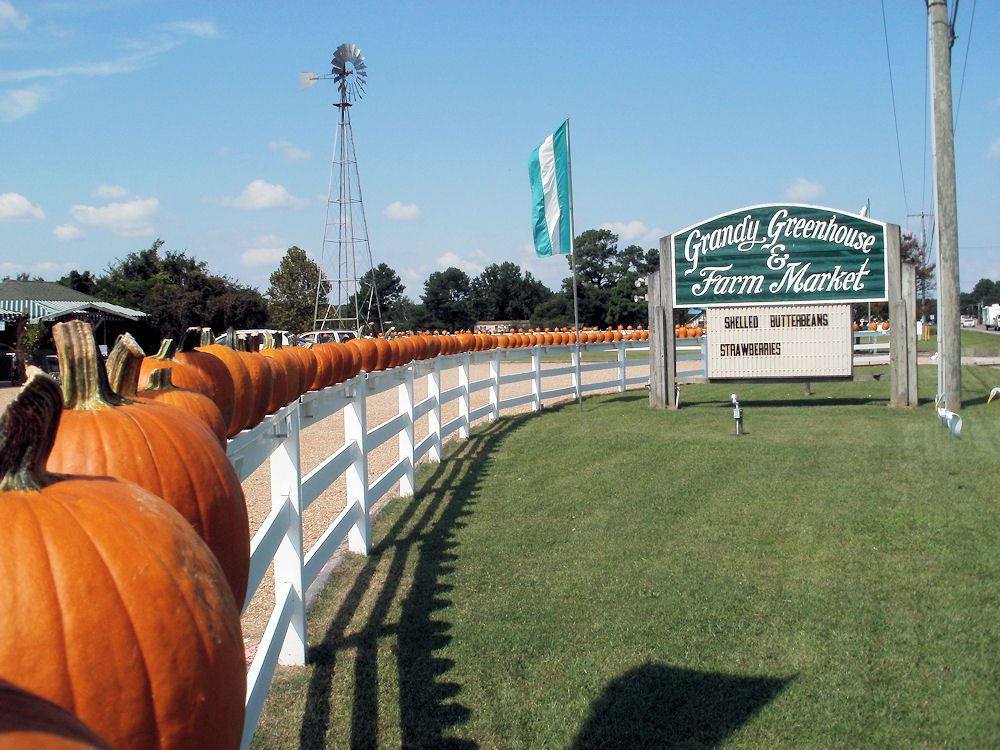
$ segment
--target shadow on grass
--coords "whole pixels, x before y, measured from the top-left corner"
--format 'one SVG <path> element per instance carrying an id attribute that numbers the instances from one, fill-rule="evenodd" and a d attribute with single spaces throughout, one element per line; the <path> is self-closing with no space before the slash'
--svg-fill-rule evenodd
<path id="1" fill-rule="evenodd" d="M 440 611 L 451 603 L 446 596 L 451 587 L 442 580 L 454 570 L 455 551 L 454 533 L 478 495 L 481 480 L 499 443 L 531 415 L 510 417 L 475 432 L 420 479 L 419 490 L 370 553 L 336 613 L 322 641 L 309 649 L 308 660 L 314 665 L 300 731 L 301 750 L 325 749 L 330 722 L 333 678 L 339 652 L 355 648 L 354 687 L 350 733 L 352 748 L 367 748 L 379 745 L 378 662 L 379 638 L 396 635 L 401 745 L 406 747 L 475 748 L 477 743 L 444 737 L 450 728 L 467 720 L 471 710 L 456 700 L 462 686 L 445 678 L 453 663 L 434 654 L 449 642 L 451 624 L 440 617 Z M 383 582 L 366 621 L 357 632 L 346 634 L 377 573 Z M 389 621 L 390 609 L 399 595 L 402 610 L 398 624 Z M 399 586 L 409 580 L 409 588 L 401 591 Z M 412 578 L 403 574 L 412 569 Z"/>
<path id="2" fill-rule="evenodd" d="M 588 750 L 600 748 L 708 748 L 717 746 L 781 692 L 795 677 L 775 678 L 752 677 L 688 670 L 650 662 L 611 681 L 592 705 L 590 715 L 571 746 L 573 750 Z"/>

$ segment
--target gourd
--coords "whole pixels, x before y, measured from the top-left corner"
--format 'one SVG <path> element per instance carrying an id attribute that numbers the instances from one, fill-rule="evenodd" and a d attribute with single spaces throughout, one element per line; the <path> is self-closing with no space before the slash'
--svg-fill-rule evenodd
<path id="1" fill-rule="evenodd" d="M 106 477 L 52 475 L 50 449 L 66 436 L 59 385 L 35 368 L 30 368 L 28 382 L 0 419 L 0 523 L 6 534 L 0 549 L 0 613 L 0 673 L 24 690 L 68 710 L 117 749 L 201 750 L 232 749 L 239 746 L 244 714 L 245 658 L 237 603 L 215 556 L 181 516 L 164 501 L 136 485 Z M 80 387 L 98 379 L 96 355 L 65 375 L 69 393 L 78 401 Z M 120 442 L 111 432 L 106 446 L 89 440 L 78 447 L 101 454 Z M 168 413 L 167 406 L 105 407 L 93 404 L 99 413 L 141 409 Z M 65 356 L 65 331 L 56 336 Z"/>
<path id="2" fill-rule="evenodd" d="M 233 378 L 224 363 L 213 355 L 196 349 L 203 338 L 206 345 L 213 342 L 211 329 L 203 329 L 194 327 L 188 329 L 182 339 L 179 350 L 175 352 L 172 362 L 176 362 L 199 372 L 210 386 L 209 396 L 218 407 L 227 426 L 227 436 L 234 436 L 242 427 L 234 427 L 235 398 Z"/>
<path id="3" fill-rule="evenodd" d="M 237 601 L 242 604 L 246 591 L 249 567 L 249 530 L 247 510 L 240 482 L 216 436 L 204 425 L 170 406 L 124 399 L 112 390 L 89 325 L 81 320 L 55 324 L 52 331 L 57 352 L 65 404 L 47 466 L 53 472 L 113 478 L 132 482 L 165 500 L 183 516 L 216 555 Z M 135 385 L 122 382 L 138 373 L 134 363 L 141 362 L 142 350 L 136 345 L 128 350 L 128 360 L 117 367 L 113 376 L 123 391 L 135 391 Z"/>

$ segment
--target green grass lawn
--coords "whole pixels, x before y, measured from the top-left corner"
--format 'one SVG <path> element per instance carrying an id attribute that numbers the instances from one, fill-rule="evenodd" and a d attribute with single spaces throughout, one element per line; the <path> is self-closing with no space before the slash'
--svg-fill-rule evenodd
<path id="1" fill-rule="evenodd" d="M 982 356 L 993 357 L 1000 356 L 1000 335 L 979 331 L 961 330 L 961 347 L 963 356 Z M 918 341 L 918 352 L 932 352 L 937 351 L 937 342 L 936 335 L 932 335 L 928 340 Z"/>
<path id="2" fill-rule="evenodd" d="M 985 405 L 986 384 L 1000 384 L 1000 369 L 978 368 L 965 376 L 964 438 L 951 439 L 926 402 L 915 410 L 888 409 L 888 380 L 815 385 L 809 397 L 801 385 L 685 385 L 681 411 L 649 411 L 645 391 L 590 398 L 581 417 L 575 405 L 499 421 L 450 451 L 441 464 L 421 470 L 417 498 L 390 503 L 373 528 L 375 547 L 370 558 L 349 557 L 310 612 L 310 664 L 279 671 L 255 743 L 255 747 L 643 748 L 690 747 L 995 747 L 1000 743 L 997 602 L 1000 477 L 1000 403 Z M 734 389 L 745 407 L 747 435 L 734 438 L 727 398 Z M 921 368 L 923 398 L 933 397 L 933 368 Z"/>

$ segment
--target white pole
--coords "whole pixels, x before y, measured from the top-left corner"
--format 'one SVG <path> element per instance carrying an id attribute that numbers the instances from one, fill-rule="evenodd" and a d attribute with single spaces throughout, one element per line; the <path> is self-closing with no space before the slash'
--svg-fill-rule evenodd
<path id="1" fill-rule="evenodd" d="M 276 604 L 280 606 L 284 601 L 278 601 L 278 597 L 283 596 L 286 586 L 291 586 L 296 595 L 290 620 L 279 654 L 279 665 L 305 665 L 306 634 L 305 603 L 302 571 L 304 562 L 302 541 L 300 451 L 299 439 L 300 425 L 298 408 L 293 404 L 282 421 L 281 428 L 285 435 L 270 458 L 272 508 L 284 507 L 289 516 L 289 524 L 274 556 L 274 572 Z"/>
<path id="2" fill-rule="evenodd" d="M 494 349 L 489 363 L 490 371 L 489 380 L 490 378 L 489 399 L 491 409 L 489 421 L 494 422 L 498 420 L 499 416 L 500 386 L 500 365 L 501 349 Z"/>
<path id="3" fill-rule="evenodd" d="M 409 464 L 407 471 L 400 480 L 400 496 L 407 497 L 414 495 L 415 478 L 414 443 L 414 366 L 411 364 L 406 366 L 404 380 L 398 388 L 398 396 L 399 412 L 408 415 L 399 436 L 399 460 L 408 460 Z"/>
<path id="4" fill-rule="evenodd" d="M 542 397 L 541 399 L 542 388 L 541 347 L 537 345 L 532 348 L 531 359 L 533 371 L 533 377 L 531 383 L 533 400 L 532 403 L 532 411 L 536 412 L 542 410 Z"/>
<path id="5" fill-rule="evenodd" d="M 570 242 L 570 256 L 573 281 L 574 327 L 574 349 L 575 355 L 574 359 L 575 375 L 577 384 L 576 395 L 581 414 L 583 410 L 582 401 L 582 390 L 579 386 L 580 380 L 579 327 L 577 280 L 575 257 L 575 229 L 574 214 L 572 168 L 570 126 L 570 118 L 567 116 L 567 152 L 571 233 Z"/>
<path id="6" fill-rule="evenodd" d="M 441 388 L 441 378 L 440 357 L 436 357 L 432 360 L 433 368 L 427 375 L 427 385 L 428 397 L 434 399 L 432 407 L 428 414 L 428 434 L 433 436 L 428 453 L 428 461 L 438 464 L 441 460 L 442 445 L 441 428 L 441 404 L 440 400 Z"/>
<path id="7" fill-rule="evenodd" d="M 462 421 L 459 427 L 459 437 L 462 439 L 468 439 L 470 432 L 470 394 L 469 390 L 470 378 L 470 370 L 471 354 L 467 352 L 461 355 L 459 370 L 459 385 L 461 389 L 459 400 L 459 415 Z"/>
<path id="8" fill-rule="evenodd" d="M 366 404 L 368 385 L 366 376 L 362 375 L 354 379 L 354 394 L 344 410 L 344 427 L 345 441 L 357 445 L 358 455 L 346 471 L 347 497 L 348 504 L 358 503 L 362 512 L 362 517 L 351 529 L 348 536 L 348 547 L 351 552 L 367 555 L 370 547 L 370 529 L 369 508 Z"/>

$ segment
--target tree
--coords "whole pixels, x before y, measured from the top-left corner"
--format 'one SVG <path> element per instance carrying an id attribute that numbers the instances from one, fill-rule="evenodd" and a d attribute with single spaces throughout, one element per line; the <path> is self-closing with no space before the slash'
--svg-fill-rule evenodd
<path id="1" fill-rule="evenodd" d="M 981 278 L 974 286 L 971 293 L 975 302 L 984 305 L 988 305 L 996 303 L 1000 303 L 1000 280 L 995 281 L 985 278 Z"/>
<path id="2" fill-rule="evenodd" d="M 901 237 L 900 248 L 901 259 L 914 264 L 916 280 L 916 291 L 919 308 L 919 313 L 921 317 L 927 314 L 926 306 L 928 298 L 935 290 L 935 281 L 934 272 L 936 265 L 929 262 L 928 248 L 921 245 L 912 233 L 903 233 Z"/>
<path id="3" fill-rule="evenodd" d="M 314 319 L 317 285 L 320 275 L 319 265 L 309 257 L 305 251 L 296 246 L 291 246 L 279 262 L 278 268 L 269 276 L 269 285 L 266 295 L 269 325 L 274 328 L 299 333 L 310 330 L 314 327 Z M 330 284 L 324 280 L 324 286 L 321 292 L 324 300 L 329 293 Z"/>
<path id="4" fill-rule="evenodd" d="M 358 308 L 363 318 L 366 317 L 374 322 L 376 328 L 378 324 L 379 312 L 384 329 L 393 326 L 399 330 L 403 330 L 397 317 L 400 309 L 399 305 L 404 297 L 405 288 L 397 272 L 385 263 L 381 263 L 365 272 L 359 280 L 359 301 Z M 375 298 L 370 297 L 373 285 L 375 289 Z M 352 296 L 350 303 L 352 312 L 355 304 Z M 397 316 L 393 315 L 394 310 Z"/>
<path id="5" fill-rule="evenodd" d="M 572 298 L 567 298 L 566 294 L 561 292 L 551 294 L 548 298 L 537 305 L 533 310 L 530 316 L 530 325 L 541 327 L 569 326 L 573 325 L 574 320 L 572 302 Z"/>
<path id="6" fill-rule="evenodd" d="M 27 272 L 20 272 L 12 279 L 9 275 L 5 275 L 2 280 L 7 281 L 13 280 L 16 281 L 43 281 L 44 279 L 40 276 L 33 276 Z"/>
<path id="7" fill-rule="evenodd" d="M 92 272 L 88 270 L 81 272 L 73 270 L 59 279 L 58 283 L 62 285 L 88 295 L 94 295 L 97 287 L 97 279 Z"/>
<path id="8" fill-rule="evenodd" d="M 433 273 L 427 279 L 422 297 L 423 304 L 437 327 L 441 327 L 451 330 L 471 328 L 475 321 L 470 302 L 471 283 L 467 274 L 458 268 L 450 267 L 445 270 Z"/>
<path id="9" fill-rule="evenodd" d="M 528 320 L 534 309 L 552 295 L 551 290 L 529 272 L 522 273 L 522 269 L 510 261 L 488 266 L 471 283 L 470 297 L 473 313 L 478 320 Z"/>
<path id="10" fill-rule="evenodd" d="M 258 290 L 240 284 L 227 277 L 210 274 L 205 263 L 189 256 L 185 252 L 161 251 L 164 242 L 158 238 L 150 248 L 136 251 L 110 265 L 103 276 L 97 278 L 95 296 L 105 301 L 142 310 L 148 315 L 148 323 L 165 337 L 179 338 L 188 326 L 210 326 L 217 331 L 232 326 L 238 328 L 253 328 L 263 326 L 267 318 L 266 302 Z"/>

